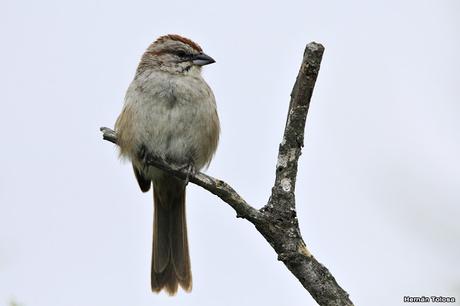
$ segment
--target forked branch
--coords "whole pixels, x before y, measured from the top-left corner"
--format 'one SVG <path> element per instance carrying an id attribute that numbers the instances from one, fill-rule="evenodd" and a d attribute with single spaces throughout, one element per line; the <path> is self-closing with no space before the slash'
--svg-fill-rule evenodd
<path id="1" fill-rule="evenodd" d="M 278 259 L 283 262 L 291 272 L 309 292 L 319 305 L 336 306 L 348 306 L 353 305 L 346 291 L 341 288 L 327 268 L 317 261 L 307 248 L 302 238 L 298 224 L 295 202 L 295 189 L 298 161 L 303 147 L 305 124 L 311 98 L 319 70 L 324 48 L 321 44 L 312 42 L 306 46 L 301 67 L 291 94 L 291 99 L 283 139 L 279 147 L 278 161 L 276 167 L 276 177 L 270 198 L 265 206 L 259 210 L 250 205 L 228 184 L 220 180 L 199 172 L 195 175 L 189 176 L 189 181 L 200 186 L 219 197 L 236 211 L 238 217 L 243 218 L 254 224 L 257 229 L 271 245 L 278 255 Z M 148 164 L 183 179 L 187 178 L 187 171 L 181 166 L 170 164 L 153 156 L 148 156 L 146 160 Z M 101 129 L 104 139 L 117 144 L 117 137 L 114 131 L 105 127 Z"/>

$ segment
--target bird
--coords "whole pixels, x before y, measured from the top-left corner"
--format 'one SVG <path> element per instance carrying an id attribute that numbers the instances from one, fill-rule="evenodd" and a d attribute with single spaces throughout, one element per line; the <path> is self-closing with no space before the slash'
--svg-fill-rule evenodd
<path id="1" fill-rule="evenodd" d="M 202 67 L 216 62 L 213 58 L 206 54 L 198 44 L 189 39 L 177 34 L 169 34 L 160 37 L 150 44 L 142 56 L 133 79 L 126 92 L 123 108 L 115 123 L 115 130 L 117 135 L 120 157 L 131 161 L 137 182 L 142 192 L 147 192 L 153 187 L 153 199 L 154 205 L 151 273 L 151 290 L 157 293 L 163 290 L 170 295 L 176 295 L 179 286 L 188 293 L 192 288 L 192 276 L 188 243 L 185 205 L 187 180 L 180 179 L 148 164 L 144 157 L 149 154 L 176 165 L 182 165 L 188 169 L 191 174 L 209 166 L 218 145 L 220 130 L 220 126 L 215 97 L 210 87 L 202 77 Z"/>

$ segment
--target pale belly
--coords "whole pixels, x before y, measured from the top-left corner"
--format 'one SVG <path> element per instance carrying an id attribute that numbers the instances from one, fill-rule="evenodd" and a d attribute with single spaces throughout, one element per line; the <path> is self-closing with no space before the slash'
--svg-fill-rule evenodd
<path id="1" fill-rule="evenodd" d="M 124 111 L 120 117 L 125 113 L 133 119 L 129 123 L 123 124 L 127 120 L 117 119 L 117 133 L 121 134 L 123 139 L 120 144 L 122 150 L 133 162 L 137 166 L 141 166 L 141 161 L 137 159 L 139 149 L 143 147 L 148 152 L 180 165 L 192 163 L 196 169 L 200 169 L 207 165 L 216 150 L 219 132 L 219 125 L 214 98 L 207 85 L 200 84 L 200 79 L 195 83 L 186 80 L 182 83 L 169 81 L 165 84 L 161 79 L 156 78 L 153 83 L 145 84 L 150 80 L 146 80 L 141 84 L 132 84 L 127 93 Z M 154 176 L 155 170 L 153 169 L 152 174 L 147 176 Z"/>

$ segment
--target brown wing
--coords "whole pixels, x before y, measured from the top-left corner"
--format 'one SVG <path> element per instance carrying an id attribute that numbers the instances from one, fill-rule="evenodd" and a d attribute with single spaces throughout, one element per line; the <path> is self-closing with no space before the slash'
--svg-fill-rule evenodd
<path id="1" fill-rule="evenodd" d="M 151 185 L 151 181 L 145 178 L 137 168 L 133 165 L 133 168 L 137 181 L 142 192 L 146 192 L 149 191 Z"/>

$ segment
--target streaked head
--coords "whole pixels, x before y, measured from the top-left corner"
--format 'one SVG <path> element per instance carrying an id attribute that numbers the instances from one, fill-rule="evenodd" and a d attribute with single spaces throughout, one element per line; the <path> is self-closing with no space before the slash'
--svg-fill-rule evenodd
<path id="1" fill-rule="evenodd" d="M 190 71 L 198 70 L 199 71 L 202 66 L 214 63 L 214 59 L 204 53 L 199 45 L 187 38 L 175 34 L 171 34 L 160 37 L 148 47 L 141 59 L 138 69 L 138 73 L 151 69 L 158 69 L 172 73 L 186 73 Z"/>

